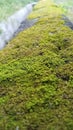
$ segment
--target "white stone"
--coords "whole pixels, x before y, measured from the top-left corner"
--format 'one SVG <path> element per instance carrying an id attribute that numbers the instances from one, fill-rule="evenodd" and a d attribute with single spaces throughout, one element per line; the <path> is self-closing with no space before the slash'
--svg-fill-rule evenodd
<path id="1" fill-rule="evenodd" d="M 27 5 L 23 8 L 15 13 L 15 14 L 11 16 L 5 21 L 1 23 L 0 24 L 0 50 L 2 50 L 5 46 L 8 41 L 13 37 L 13 35 L 19 27 L 24 20 L 26 20 L 26 19 L 30 13 L 31 13 L 33 8 L 36 3 L 37 2 L 32 2 L 34 3 L 31 3 Z"/>

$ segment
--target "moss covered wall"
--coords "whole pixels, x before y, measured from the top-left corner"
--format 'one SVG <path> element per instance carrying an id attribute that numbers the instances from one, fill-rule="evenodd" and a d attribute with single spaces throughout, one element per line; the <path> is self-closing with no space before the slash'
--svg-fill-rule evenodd
<path id="1" fill-rule="evenodd" d="M 1 52 L 0 50 L 0 129 L 3 130 L 15 130 L 18 125 L 19 129 L 20 130 L 72 130 L 73 128 L 73 31 L 69 28 L 65 26 L 64 27 L 64 22 L 61 18 L 61 14 L 63 13 L 63 9 L 56 6 L 50 1 L 52 0 L 43 0 L 39 2 L 35 8 L 33 13 L 31 14 L 29 18 L 34 18 L 39 17 L 39 21 L 32 27 L 18 34 L 18 36 L 11 41 Z"/>

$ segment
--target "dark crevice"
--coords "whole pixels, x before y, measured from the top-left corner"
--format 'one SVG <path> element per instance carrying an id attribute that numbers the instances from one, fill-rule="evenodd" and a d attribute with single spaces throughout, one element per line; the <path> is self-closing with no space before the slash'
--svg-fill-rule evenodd
<path id="1" fill-rule="evenodd" d="M 33 24 L 34 26 L 37 21 L 38 23 L 38 18 L 34 19 L 31 20 L 27 19 L 26 20 L 22 22 L 20 26 L 14 34 L 13 37 L 14 37 L 19 33 L 24 30 L 33 26 Z"/>
<path id="2" fill-rule="evenodd" d="M 62 18 L 65 22 L 65 26 L 67 26 L 73 30 L 73 24 L 67 16 L 63 15 L 62 14 Z"/>

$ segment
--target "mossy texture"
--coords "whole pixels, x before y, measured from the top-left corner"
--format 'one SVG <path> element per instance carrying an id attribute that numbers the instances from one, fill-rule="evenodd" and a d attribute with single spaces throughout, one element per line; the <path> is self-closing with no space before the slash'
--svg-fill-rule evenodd
<path id="1" fill-rule="evenodd" d="M 11 41 L 1 52 L 0 50 L 0 130 L 15 130 L 18 126 L 20 130 L 73 130 L 73 31 L 69 28 L 65 26 L 64 27 L 64 22 L 61 18 L 61 14 L 63 13 L 63 9 L 55 6 L 50 0 L 43 0 L 39 2 L 35 8 L 33 13 L 29 16 L 30 19 L 33 18 L 39 17 L 39 21 L 32 27 L 18 34 L 18 36 Z"/>

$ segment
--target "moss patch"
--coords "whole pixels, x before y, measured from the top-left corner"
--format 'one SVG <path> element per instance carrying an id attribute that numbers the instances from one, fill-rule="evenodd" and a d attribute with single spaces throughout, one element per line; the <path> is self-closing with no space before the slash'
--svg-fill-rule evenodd
<path id="1" fill-rule="evenodd" d="M 29 18 L 33 18 L 40 17 L 38 23 L 34 26 L 22 32 L 15 38 L 1 51 L 0 52 L 0 86 L 0 126 L 1 130 L 14 130 L 18 125 L 20 130 L 72 130 L 73 128 L 73 72 L 73 38 L 73 31 L 64 25 L 64 21 L 60 19 L 63 12 L 62 8 L 59 8 L 55 6 L 54 5 L 50 0 L 41 0 L 35 8 L 33 13 L 31 14 Z"/>

